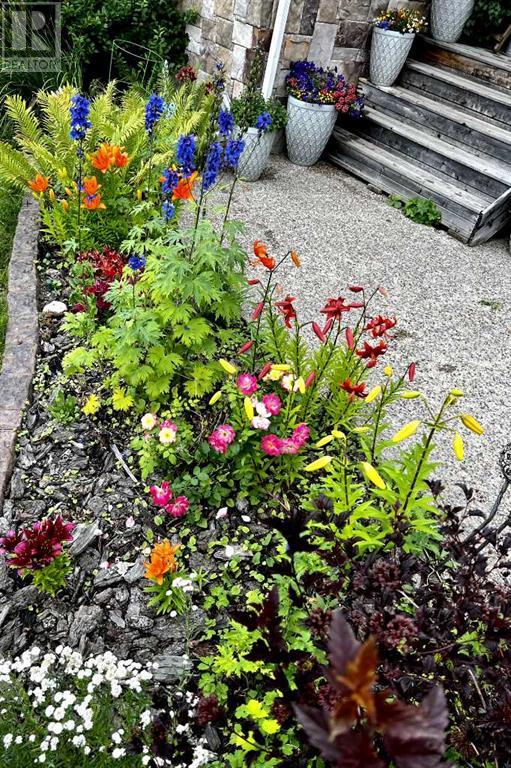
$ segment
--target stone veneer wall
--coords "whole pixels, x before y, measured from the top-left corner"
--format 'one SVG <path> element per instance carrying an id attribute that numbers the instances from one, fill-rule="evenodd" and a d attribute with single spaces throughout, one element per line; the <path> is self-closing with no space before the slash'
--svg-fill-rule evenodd
<path id="1" fill-rule="evenodd" d="M 284 95 L 284 80 L 290 61 L 308 58 L 322 65 L 335 65 L 350 79 L 357 79 L 364 69 L 372 20 L 378 10 L 384 7 L 425 7 L 426 2 L 403 0 L 292 0 L 281 55 L 281 62 L 275 88 L 276 95 Z M 195 8 L 198 12 L 198 21 L 187 29 L 190 40 L 188 48 L 190 63 L 201 72 L 212 73 L 217 61 L 223 61 L 227 77 L 232 83 L 231 93 L 235 96 L 241 92 L 248 72 L 254 47 L 258 46 L 267 51 L 269 47 L 278 0 L 181 0 L 182 9 Z"/>

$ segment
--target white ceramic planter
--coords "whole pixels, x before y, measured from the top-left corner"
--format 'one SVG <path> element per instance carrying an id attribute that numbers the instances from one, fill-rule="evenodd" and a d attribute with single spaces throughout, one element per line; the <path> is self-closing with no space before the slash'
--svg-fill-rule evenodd
<path id="1" fill-rule="evenodd" d="M 475 0 L 433 0 L 431 10 L 431 31 L 432 37 L 436 40 L 446 42 L 457 42 L 461 35 L 464 26 L 470 17 L 473 11 Z"/>
<path id="2" fill-rule="evenodd" d="M 337 112 L 334 105 L 313 104 L 301 101 L 290 95 L 287 103 L 288 119 L 286 130 L 287 151 L 289 159 L 292 163 L 303 166 L 311 166 L 317 162 L 325 148 L 334 127 L 337 117 Z"/>
<path id="3" fill-rule="evenodd" d="M 398 77 L 404 65 L 409 54 L 415 37 L 415 33 L 401 33 L 396 31 L 386 30 L 379 27 L 374 27 L 372 36 L 370 60 L 370 80 L 374 85 L 391 87 Z"/>
<path id="4" fill-rule="evenodd" d="M 246 181 L 256 181 L 261 175 L 266 168 L 273 145 L 275 137 L 275 132 L 269 132 L 261 133 L 255 128 L 249 128 L 246 133 L 242 137 L 245 143 L 245 148 L 239 162 L 238 171 L 240 178 Z"/>

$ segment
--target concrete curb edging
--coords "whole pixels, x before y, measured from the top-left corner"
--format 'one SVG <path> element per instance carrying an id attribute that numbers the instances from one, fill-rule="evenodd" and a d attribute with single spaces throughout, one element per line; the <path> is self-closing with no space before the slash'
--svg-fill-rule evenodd
<path id="1" fill-rule="evenodd" d="M 39 226 L 39 207 L 37 201 L 27 196 L 23 201 L 19 214 L 9 266 L 7 299 L 8 309 L 8 319 L 3 360 L 0 375 L 0 512 L 2 507 L 6 490 L 12 473 L 17 432 L 20 426 L 24 407 L 29 396 L 35 367 L 39 335 L 37 292 L 37 279 L 35 263 L 37 253 Z"/>

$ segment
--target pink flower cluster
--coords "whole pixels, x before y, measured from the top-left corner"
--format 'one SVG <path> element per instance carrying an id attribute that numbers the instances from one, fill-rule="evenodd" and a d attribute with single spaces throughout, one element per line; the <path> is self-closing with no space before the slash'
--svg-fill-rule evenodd
<path id="1" fill-rule="evenodd" d="M 228 448 L 234 440 L 236 435 L 235 431 L 230 425 L 222 424 L 217 427 L 208 438 L 208 442 L 215 451 L 222 454 L 225 454 Z"/>
<path id="2" fill-rule="evenodd" d="M 164 508 L 167 513 L 176 518 L 183 517 L 187 512 L 189 508 L 189 500 L 184 496 L 179 496 L 173 499 L 173 493 L 168 482 L 164 480 L 159 487 L 154 485 L 149 488 L 150 494 L 155 505 L 161 508 Z"/>
<path id="3" fill-rule="evenodd" d="M 142 426 L 146 433 L 145 439 L 151 439 L 150 432 L 157 428 L 158 430 L 158 438 L 161 444 L 164 445 L 175 443 L 178 430 L 177 424 L 168 419 L 167 419 L 159 423 L 156 416 L 151 413 L 147 413 L 142 417 L 141 422 Z"/>
<path id="4" fill-rule="evenodd" d="M 287 454 L 297 454 L 305 445 L 309 439 L 310 431 L 309 427 L 305 424 L 300 424 L 294 429 L 291 438 L 281 438 L 274 434 L 269 434 L 264 436 L 261 441 L 261 448 L 268 456 L 277 456 Z"/>

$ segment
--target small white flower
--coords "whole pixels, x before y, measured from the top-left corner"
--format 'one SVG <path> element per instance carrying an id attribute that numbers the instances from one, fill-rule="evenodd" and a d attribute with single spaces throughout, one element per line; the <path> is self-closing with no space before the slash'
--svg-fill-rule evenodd
<path id="1" fill-rule="evenodd" d="M 116 747 L 112 752 L 112 756 L 114 759 L 118 759 L 125 756 L 125 749 Z"/>
<path id="2" fill-rule="evenodd" d="M 12 733 L 8 733 L 4 735 L 3 740 L 4 747 L 7 749 L 12 745 L 13 739 L 14 738 Z"/>
<path id="3" fill-rule="evenodd" d="M 216 519 L 221 519 L 227 516 L 228 514 L 228 508 L 226 507 L 222 507 L 224 508 L 220 508 L 216 514 Z"/>

